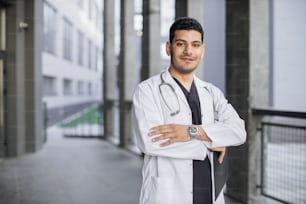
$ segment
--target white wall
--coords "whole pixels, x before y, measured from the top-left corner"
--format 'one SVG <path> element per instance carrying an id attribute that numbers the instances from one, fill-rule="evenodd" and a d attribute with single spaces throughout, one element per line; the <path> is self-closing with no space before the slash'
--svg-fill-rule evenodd
<path id="1" fill-rule="evenodd" d="M 306 112 L 306 33 L 306 0 L 273 0 L 273 11 L 272 22 L 273 28 L 272 43 L 273 62 L 272 60 L 273 72 L 273 85 L 272 89 L 273 99 L 273 108 L 283 110 L 302 111 Z"/>

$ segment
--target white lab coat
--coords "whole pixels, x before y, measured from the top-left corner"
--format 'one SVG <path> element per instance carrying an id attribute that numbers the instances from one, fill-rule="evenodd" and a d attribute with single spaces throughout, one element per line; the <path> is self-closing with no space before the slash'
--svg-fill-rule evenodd
<path id="1" fill-rule="evenodd" d="M 183 124 L 190 125 L 192 121 L 191 111 L 184 94 L 181 89 L 170 75 L 169 71 L 162 72 L 165 81 L 173 86 L 178 97 L 180 105 L 180 113 L 174 116 L 170 116 L 170 112 L 161 97 L 159 90 L 159 84 L 162 82 L 159 74 L 139 84 L 135 91 L 133 99 L 133 126 L 137 141 L 137 145 L 144 154 L 143 177 L 143 181 L 140 198 L 140 204 L 192 204 L 193 194 L 192 195 L 193 185 L 193 160 L 204 160 L 207 155 L 212 162 L 212 155 L 206 148 L 228 146 L 235 146 L 244 143 L 246 139 L 246 134 L 244 125 L 244 121 L 240 119 L 233 107 L 229 104 L 220 90 L 211 84 L 194 77 L 195 84 L 197 88 L 201 106 L 202 120 L 202 127 L 213 142 L 206 142 L 198 140 L 192 140 L 185 142 L 175 143 L 165 147 L 159 147 L 160 142 L 153 143 L 148 135 L 149 129 L 155 126 L 163 124 Z M 214 203 L 220 204 L 224 203 L 223 191 Z M 218 121 L 214 121 L 217 117 Z"/>

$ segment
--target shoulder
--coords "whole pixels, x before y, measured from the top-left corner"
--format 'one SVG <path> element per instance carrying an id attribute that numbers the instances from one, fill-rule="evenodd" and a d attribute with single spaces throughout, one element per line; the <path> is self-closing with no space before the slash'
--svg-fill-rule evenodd
<path id="1" fill-rule="evenodd" d="M 140 82 L 136 87 L 134 94 L 134 95 L 138 93 L 147 94 L 154 92 L 154 90 L 158 89 L 159 84 L 161 83 L 160 79 L 160 75 L 156 75 L 154 76 L 153 76 Z"/>
<path id="2" fill-rule="evenodd" d="M 139 88 L 149 87 L 157 85 L 157 87 L 159 83 L 160 85 L 160 75 L 158 74 L 159 75 L 155 75 L 151 77 L 140 82 L 137 86 Z"/>
<path id="3" fill-rule="evenodd" d="M 195 80 L 196 86 L 197 86 L 204 89 L 204 90 L 208 91 L 211 96 L 214 97 L 224 97 L 224 93 L 222 92 L 220 88 L 219 88 L 213 84 L 209 82 L 204 81 L 196 77 L 195 76 Z"/>
<path id="4" fill-rule="evenodd" d="M 211 83 L 200 79 L 197 77 L 195 77 L 195 82 L 198 87 L 205 88 L 209 90 L 209 91 L 216 92 L 222 92 L 218 87 Z"/>

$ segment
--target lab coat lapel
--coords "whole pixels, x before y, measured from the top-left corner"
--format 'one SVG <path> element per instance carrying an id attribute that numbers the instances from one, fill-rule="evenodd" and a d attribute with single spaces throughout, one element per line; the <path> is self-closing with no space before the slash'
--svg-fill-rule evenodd
<path id="1" fill-rule="evenodd" d="M 208 83 L 204 82 L 196 77 L 194 78 L 196 87 L 198 92 L 200 102 L 201 110 L 202 124 L 208 124 L 212 122 L 214 122 L 214 106 L 213 99 L 211 94 L 208 90 Z M 203 117 L 204 116 L 206 117 Z"/>

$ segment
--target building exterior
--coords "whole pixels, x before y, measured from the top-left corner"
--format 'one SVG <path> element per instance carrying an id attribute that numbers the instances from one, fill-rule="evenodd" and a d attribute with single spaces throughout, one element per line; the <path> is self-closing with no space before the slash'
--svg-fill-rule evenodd
<path id="1" fill-rule="evenodd" d="M 90 104 L 102 101 L 102 65 L 103 27 L 102 16 L 103 8 L 101 0 L 72 0 L 63 2 L 59 0 L 43 0 L 43 13 L 44 17 L 43 24 L 43 50 L 42 54 L 43 96 L 43 100 L 47 107 L 48 111 L 48 125 L 54 124 L 71 114 Z"/>

